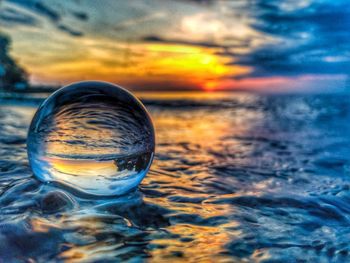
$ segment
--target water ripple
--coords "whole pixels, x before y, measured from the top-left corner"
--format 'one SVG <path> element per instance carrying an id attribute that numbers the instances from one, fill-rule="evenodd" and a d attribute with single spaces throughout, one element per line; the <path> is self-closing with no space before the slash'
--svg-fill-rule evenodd
<path id="1" fill-rule="evenodd" d="M 159 261 L 214 262 L 346 262 L 350 260 L 350 204 L 350 154 L 350 100 L 345 96 L 262 96 L 235 94 L 221 99 L 145 100 L 151 112 L 157 131 L 157 154 L 151 170 L 138 191 L 124 197 L 94 200 L 82 198 L 51 185 L 43 185 L 33 178 L 26 159 L 25 140 L 27 127 L 35 108 L 0 106 L 0 151 L 2 156 L 0 163 L 0 259 L 5 262 L 35 261 L 40 262 L 64 261 L 71 262 Z M 111 125 L 104 122 L 92 123 L 88 121 L 83 125 Z M 75 139 L 66 143 L 80 144 L 78 133 Z"/>

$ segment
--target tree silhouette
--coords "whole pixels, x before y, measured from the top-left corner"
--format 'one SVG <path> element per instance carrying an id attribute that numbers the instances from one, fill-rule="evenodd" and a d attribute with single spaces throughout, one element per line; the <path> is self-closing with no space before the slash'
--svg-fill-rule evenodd
<path id="1" fill-rule="evenodd" d="M 6 36 L 0 33 L 0 89 L 4 89 L 13 90 L 20 88 L 26 88 L 28 85 L 28 75 L 25 70 L 18 65 L 14 59 L 10 57 L 9 52 L 10 45 L 11 43 L 10 39 Z"/>

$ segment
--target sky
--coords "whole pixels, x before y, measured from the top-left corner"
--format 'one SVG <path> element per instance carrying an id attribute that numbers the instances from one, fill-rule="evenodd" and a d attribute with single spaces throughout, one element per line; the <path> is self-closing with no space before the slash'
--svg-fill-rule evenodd
<path id="1" fill-rule="evenodd" d="M 0 0 L 0 32 L 9 36 L 12 42 L 10 54 L 29 74 L 31 84 L 62 85 L 81 80 L 100 80 L 113 82 L 134 90 L 165 90 L 169 91 L 198 90 L 208 91 L 223 90 L 252 90 L 277 92 L 292 91 L 338 92 L 350 89 L 350 2 L 346 0 L 206 0 L 66 0 L 62 1 L 48 0 Z"/>

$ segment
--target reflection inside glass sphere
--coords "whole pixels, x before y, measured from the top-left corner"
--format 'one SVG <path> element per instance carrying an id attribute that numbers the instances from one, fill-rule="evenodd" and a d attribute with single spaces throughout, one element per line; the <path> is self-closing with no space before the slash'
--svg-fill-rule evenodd
<path id="1" fill-rule="evenodd" d="M 30 164 L 35 175 L 40 181 L 58 183 L 81 193 L 102 196 L 121 195 L 136 187 L 147 173 L 153 158 L 155 145 L 154 130 L 150 117 L 141 102 L 130 93 L 119 87 L 108 83 L 88 81 L 76 83 L 65 87 L 52 94 L 39 108 L 33 119 L 28 133 L 27 148 Z"/>

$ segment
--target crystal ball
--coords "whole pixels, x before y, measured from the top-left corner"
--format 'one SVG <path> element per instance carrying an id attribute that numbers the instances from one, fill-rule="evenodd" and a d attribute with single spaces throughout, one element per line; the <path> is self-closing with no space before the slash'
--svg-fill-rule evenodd
<path id="1" fill-rule="evenodd" d="M 27 145 L 28 158 L 34 175 L 42 182 L 50 183 L 65 187 L 81 194 L 97 196 L 113 196 L 122 195 L 136 188 L 148 172 L 153 159 L 155 147 L 155 138 L 153 125 L 150 116 L 141 102 L 128 91 L 118 86 L 106 82 L 86 81 L 72 84 L 64 87 L 55 92 L 44 101 L 38 109 L 31 123 L 28 134 Z"/>

